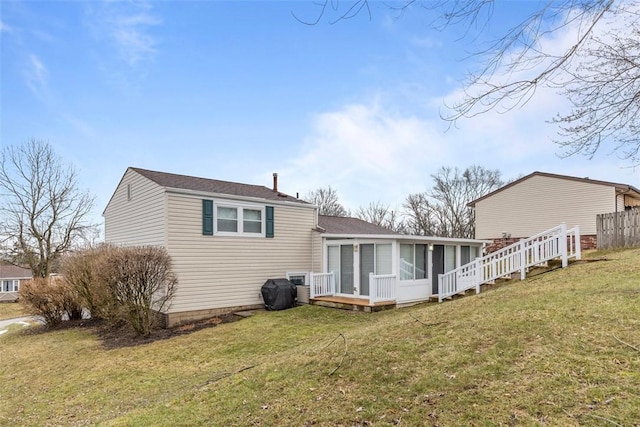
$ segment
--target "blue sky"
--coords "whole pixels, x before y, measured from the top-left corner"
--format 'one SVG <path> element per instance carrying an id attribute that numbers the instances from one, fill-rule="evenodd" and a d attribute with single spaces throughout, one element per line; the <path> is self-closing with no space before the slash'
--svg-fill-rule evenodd
<path id="1" fill-rule="evenodd" d="M 603 149 L 592 161 L 580 156 L 561 160 L 552 139 L 557 129 L 545 122 L 567 105 L 553 90 L 540 91 L 525 107 L 506 114 L 492 113 L 460 122 L 452 128 L 438 117 L 445 99 L 456 99 L 467 72 L 479 64 L 468 52 L 481 47 L 486 38 L 460 38 L 461 28 L 440 32 L 429 27 L 434 16 L 419 8 L 399 16 L 382 2 L 372 3 L 372 19 L 365 14 L 331 25 L 328 18 L 313 26 L 303 25 L 292 16 L 313 20 L 319 11 L 312 2 L 122 1 L 28 1 L 24 2 L 2 1 L 0 5 L 0 146 L 16 145 L 33 138 L 50 141 L 56 152 L 76 167 L 81 185 L 96 196 L 95 218 L 101 213 L 127 166 L 271 186 L 271 174 L 278 171 L 281 190 L 293 195 L 331 184 L 344 204 L 350 210 L 377 200 L 397 208 L 409 193 L 428 190 L 432 175 L 441 166 L 465 167 L 476 164 L 501 170 L 506 179 L 537 170 L 640 185 L 638 171 Z M 531 2 L 499 2 L 488 32 L 498 34 L 537 5 Z"/>

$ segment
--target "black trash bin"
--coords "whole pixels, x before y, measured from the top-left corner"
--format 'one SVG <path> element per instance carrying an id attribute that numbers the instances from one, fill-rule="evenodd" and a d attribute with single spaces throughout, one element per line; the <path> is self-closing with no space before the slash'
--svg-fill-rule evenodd
<path id="1" fill-rule="evenodd" d="M 265 303 L 265 308 L 270 311 L 275 310 L 282 310 L 294 307 L 296 302 L 296 286 L 292 284 L 289 280 L 283 278 L 279 279 L 268 279 L 261 288 L 261 292 Z"/>

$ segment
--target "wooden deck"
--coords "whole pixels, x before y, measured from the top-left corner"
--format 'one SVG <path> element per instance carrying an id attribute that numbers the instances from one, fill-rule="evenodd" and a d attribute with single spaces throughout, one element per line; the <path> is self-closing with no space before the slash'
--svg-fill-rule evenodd
<path id="1" fill-rule="evenodd" d="M 371 306 L 369 299 L 337 296 L 321 296 L 310 299 L 310 304 L 313 304 L 328 307 L 335 308 L 358 311 L 372 312 L 384 310 L 389 308 L 393 308 L 397 305 L 395 301 L 385 301 L 377 302 Z"/>

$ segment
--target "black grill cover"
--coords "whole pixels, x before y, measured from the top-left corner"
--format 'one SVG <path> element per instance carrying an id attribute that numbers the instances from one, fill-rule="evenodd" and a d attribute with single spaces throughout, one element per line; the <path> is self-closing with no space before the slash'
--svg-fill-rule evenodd
<path id="1" fill-rule="evenodd" d="M 289 280 L 283 278 L 279 279 L 268 279 L 262 287 L 261 290 L 266 310 L 281 310 L 291 308 L 295 306 L 296 294 L 296 286 L 292 284 Z"/>

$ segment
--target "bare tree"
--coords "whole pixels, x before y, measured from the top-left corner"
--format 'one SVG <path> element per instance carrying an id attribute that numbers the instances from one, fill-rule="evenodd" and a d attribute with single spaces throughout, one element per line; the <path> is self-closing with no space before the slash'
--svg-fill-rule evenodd
<path id="1" fill-rule="evenodd" d="M 408 196 L 403 206 L 406 219 L 405 223 L 406 231 L 410 234 L 432 236 L 436 236 L 441 234 L 438 221 L 438 216 L 434 205 L 430 199 L 427 193 L 416 193 Z"/>
<path id="2" fill-rule="evenodd" d="M 520 107 L 534 97 L 539 88 L 553 88 L 568 99 L 570 108 L 549 119 L 559 127 L 556 141 L 565 157 L 580 153 L 591 159 L 602 147 L 636 164 L 640 161 L 640 40 L 640 1 L 588 0 L 550 0 L 542 3 L 535 11 L 485 45 L 471 52 L 470 58 L 481 59 L 479 68 L 470 70 L 463 97 L 447 106 L 441 117 L 452 122 L 494 110 L 502 112 Z M 434 1 L 406 0 L 389 7 L 397 10 L 399 15 L 418 10 L 433 15 L 433 27 L 440 30 L 449 28 L 460 33 L 459 41 L 473 47 L 482 34 L 488 34 L 496 8 L 513 8 L 511 3 L 492 0 L 438 0 Z M 324 17 L 332 23 L 352 18 L 364 11 L 371 17 L 371 1 L 340 2 L 336 0 L 326 0 L 319 2 L 318 14 L 307 24 L 318 24 Z"/>
<path id="3" fill-rule="evenodd" d="M 381 201 L 369 203 L 367 206 L 360 206 L 355 213 L 355 217 L 363 220 L 389 229 L 401 233 L 405 231 L 404 221 L 402 220 L 398 211 L 393 209 L 388 205 L 384 205 Z"/>
<path id="4" fill-rule="evenodd" d="M 78 189 L 77 176 L 72 166 L 64 162 L 53 151 L 48 143 L 36 140 L 32 140 L 21 146 L 9 146 L 2 151 L 0 159 L 0 188 L 4 201 L 0 206 L 1 227 L 0 232 L 4 244 L 13 259 L 29 266 L 35 277 L 46 277 L 50 273 L 53 263 L 93 226 L 87 224 L 87 217 L 93 205 L 93 199 L 89 194 Z"/>
<path id="5" fill-rule="evenodd" d="M 323 187 L 307 193 L 302 199 L 319 207 L 319 214 L 324 215 L 344 217 L 349 216 L 349 212 L 339 201 L 336 190 L 330 186 L 326 187 Z"/>
<path id="6" fill-rule="evenodd" d="M 473 238 L 475 233 L 475 224 L 473 210 L 467 206 L 468 203 L 498 188 L 504 184 L 500 177 L 501 173 L 497 170 L 491 170 L 478 166 L 472 166 L 462 171 L 457 168 L 441 167 L 436 174 L 432 175 L 434 182 L 432 189 L 428 192 L 409 195 L 404 205 L 406 214 L 409 218 L 410 229 L 416 234 L 435 235 L 446 237 Z"/>

